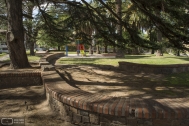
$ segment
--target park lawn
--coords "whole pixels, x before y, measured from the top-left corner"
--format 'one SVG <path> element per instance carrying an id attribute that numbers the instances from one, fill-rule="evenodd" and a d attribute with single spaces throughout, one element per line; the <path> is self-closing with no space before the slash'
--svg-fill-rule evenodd
<path id="1" fill-rule="evenodd" d="M 147 55 L 126 55 L 125 57 L 125 61 L 130 62 L 142 64 L 146 64 L 161 65 L 177 64 L 188 64 L 189 62 L 189 57 L 176 56 L 167 54 L 164 54 L 164 56 Z"/>
<path id="2" fill-rule="evenodd" d="M 38 62 L 40 58 L 39 56 L 28 56 L 28 58 L 29 62 L 36 61 Z M 3 61 L 5 62 L 9 62 L 11 60 L 9 59 L 5 60 Z"/>
<path id="3" fill-rule="evenodd" d="M 124 59 L 114 58 L 109 59 L 105 58 L 104 59 L 98 58 L 62 58 L 58 60 L 58 63 L 64 64 L 77 65 L 99 65 L 97 64 L 104 65 L 109 65 L 118 66 L 118 62 L 121 61 L 131 62 L 145 64 L 152 64 L 159 65 L 164 64 L 162 65 L 171 64 L 188 64 L 189 62 L 189 58 L 187 57 L 179 57 L 170 55 L 166 55 L 159 57 L 157 57 L 153 55 L 126 55 Z M 172 86 L 175 87 L 189 87 L 189 72 L 185 72 L 187 73 L 176 73 L 178 74 L 165 75 L 163 79 L 162 77 L 162 85 L 170 87 Z M 165 93 L 172 93 L 170 92 L 162 92 Z M 153 78 L 150 79 L 152 79 L 151 81 L 153 82 Z"/>
<path id="4" fill-rule="evenodd" d="M 185 87 L 189 87 L 189 77 L 188 79 L 189 75 L 189 72 L 184 72 L 186 73 L 177 73 L 169 75 L 165 75 L 167 76 L 163 79 L 163 84 L 164 82 L 165 86 L 171 86 L 175 87 L 176 86 L 180 87 L 184 86 Z"/>
<path id="5" fill-rule="evenodd" d="M 119 63 L 120 59 L 113 59 L 103 58 L 105 59 L 97 58 L 62 58 L 58 60 L 58 63 L 63 64 L 78 65 L 109 65 L 118 66 L 118 61 Z"/>
<path id="6" fill-rule="evenodd" d="M 28 58 L 29 62 L 34 61 L 40 61 L 38 60 L 42 57 L 38 56 L 32 56 L 28 55 Z"/>
<path id="7" fill-rule="evenodd" d="M 121 61 L 137 63 L 142 64 L 149 64 L 160 65 L 177 64 L 188 64 L 189 62 L 189 58 L 187 57 L 182 57 L 174 56 L 166 54 L 164 56 L 160 56 L 158 57 L 154 55 L 126 55 L 125 58 L 83 58 L 62 58 L 58 60 L 58 63 L 63 64 L 77 64 L 79 65 L 92 64 L 109 65 L 118 66 L 118 62 Z"/>
<path id="8" fill-rule="evenodd" d="M 6 53 L 2 53 L 1 52 L 0 57 L 6 55 Z"/>

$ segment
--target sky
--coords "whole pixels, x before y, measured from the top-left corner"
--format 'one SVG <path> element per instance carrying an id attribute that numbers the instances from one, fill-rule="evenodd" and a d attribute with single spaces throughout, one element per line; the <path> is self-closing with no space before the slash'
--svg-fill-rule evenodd
<path id="1" fill-rule="evenodd" d="M 38 15 L 38 10 L 39 10 L 37 6 L 33 11 L 33 15 L 34 17 L 37 13 Z M 41 7 L 44 7 L 48 4 L 44 3 L 46 4 L 41 5 Z M 76 0 L 77 2 L 81 2 L 82 4 L 81 0 Z M 84 1 L 90 2 L 92 0 L 86 0 Z M 73 1 L 74 0 L 72 0 L 72 1 Z"/>

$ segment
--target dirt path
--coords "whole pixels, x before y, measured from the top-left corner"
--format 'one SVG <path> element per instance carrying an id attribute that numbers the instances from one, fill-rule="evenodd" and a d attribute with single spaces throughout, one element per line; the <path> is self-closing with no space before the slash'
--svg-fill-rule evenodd
<path id="1" fill-rule="evenodd" d="M 164 80 L 165 76 L 164 75 L 146 74 L 138 73 L 140 74 L 132 73 L 127 73 L 126 71 L 114 70 L 106 70 L 98 67 L 92 66 L 78 66 L 68 65 L 64 65 L 62 66 L 57 69 L 62 77 L 66 80 L 68 84 L 74 85 L 83 90 L 93 93 L 99 93 L 117 97 L 131 97 L 152 98 L 163 98 L 167 97 L 172 98 L 189 97 L 189 88 L 183 87 L 172 87 L 164 86 L 165 83 L 168 83 Z"/>
<path id="2" fill-rule="evenodd" d="M 35 86 L 21 87 L 4 89 L 0 89 L 0 114 L 1 112 L 0 118 L 8 117 L 19 118 L 24 118 L 25 120 L 25 126 L 69 126 L 73 126 L 72 124 L 65 122 L 62 120 L 61 120 L 60 116 L 53 112 L 52 111 L 49 106 L 47 101 L 46 100 L 44 92 L 44 88 L 43 85 L 38 85 L 40 86 Z"/>
<path id="3" fill-rule="evenodd" d="M 51 110 L 46 99 L 44 90 L 44 86 L 41 84 L 33 86 L 18 87 L 20 86 L 14 88 L 8 87 L 10 88 L 0 88 L 0 119 L 5 117 L 12 118 L 16 118 L 25 119 L 25 126 L 73 126 L 73 124 L 71 124 L 62 120 L 59 115 L 58 115 Z M 33 69 L 34 70 L 41 70 L 37 68 L 39 67 L 32 67 L 34 68 L 26 69 L 20 69 L 16 71 L 28 71 Z M 0 69 L 1 72 L 6 71 L 12 71 L 8 68 L 8 64 Z M 1 119 L 0 121 L 0 126 L 1 126 Z M 15 126 L 19 126 L 21 125 L 17 125 Z"/>

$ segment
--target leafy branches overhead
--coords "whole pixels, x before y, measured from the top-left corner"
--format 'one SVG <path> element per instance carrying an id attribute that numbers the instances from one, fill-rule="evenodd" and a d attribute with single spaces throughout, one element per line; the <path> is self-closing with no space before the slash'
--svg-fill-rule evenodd
<path id="1" fill-rule="evenodd" d="M 155 27 L 161 31 L 164 37 L 168 38 L 171 46 L 181 49 L 187 49 L 183 45 L 189 43 L 188 28 L 188 21 L 189 17 L 188 10 L 188 1 L 181 1 L 173 0 L 169 1 L 161 0 L 150 1 L 142 0 L 131 0 L 126 4 L 124 3 L 123 5 L 128 7 L 124 9 L 126 10 L 122 10 L 124 15 L 120 18 L 115 11 L 115 7 L 112 5 L 115 3 L 109 0 L 105 2 L 101 0 L 96 1 L 94 0 L 97 4 L 91 4 L 83 0 L 82 1 L 83 5 L 77 8 L 82 10 L 81 14 L 78 10 L 76 16 L 75 13 L 71 13 L 71 16 L 73 16 L 80 22 L 90 22 L 94 29 L 98 31 L 98 37 L 100 36 L 106 39 L 111 44 L 115 44 L 115 40 L 123 41 L 121 42 L 125 44 L 118 45 L 116 46 L 121 46 L 127 44 L 131 42 L 136 45 L 148 48 L 152 48 L 156 49 L 159 48 L 157 44 L 147 40 L 143 38 L 140 34 L 142 33 L 141 29 L 143 28 L 147 29 L 151 27 Z M 125 31 L 129 33 L 130 41 L 127 39 L 116 35 L 116 30 L 115 26 L 120 24 L 117 22 L 121 22 Z M 139 15 L 137 30 L 131 22 L 132 15 L 137 12 Z M 84 17 L 80 16 L 78 20 L 77 15 L 84 15 Z M 78 25 L 75 26 L 78 27 Z"/>
<path id="2" fill-rule="evenodd" d="M 111 45 L 117 46 L 121 48 L 125 48 L 125 45 L 134 45 L 147 48 L 158 49 L 160 45 L 156 42 L 150 40 L 153 40 L 143 37 L 143 31 L 150 31 L 153 29 L 161 31 L 163 37 L 168 39 L 169 44 L 167 45 L 181 49 L 187 49 L 184 45 L 189 43 L 189 0 L 184 0 L 180 1 L 176 0 L 129 0 L 123 1 L 122 5 L 121 18 L 116 11 L 116 6 L 115 0 L 95 0 L 91 1 L 81 0 L 80 2 L 76 1 L 60 0 L 29 0 L 31 2 L 38 8 L 40 12 L 38 16 L 33 16 L 34 20 L 40 21 L 38 28 L 41 32 L 41 34 L 46 34 L 46 38 L 51 36 L 50 40 L 53 41 L 53 40 L 60 44 L 65 44 L 73 40 L 73 31 L 77 32 L 75 36 L 77 38 L 82 38 L 85 42 L 89 44 L 92 39 L 91 35 L 97 40 L 102 38 Z M 123 31 L 122 36 L 118 35 L 117 26 L 121 25 Z M 25 0 L 25 5 L 27 8 L 29 3 Z M 1 22 L 5 15 L 0 15 Z M 0 12 L 4 11 L 0 8 Z"/>
<path id="3" fill-rule="evenodd" d="M 147 16 L 148 16 L 155 26 L 162 32 L 164 36 L 168 38 L 170 43 L 174 46 L 180 49 L 184 49 L 183 44 L 189 44 L 189 39 L 188 32 L 189 34 L 188 27 L 188 22 L 187 22 L 189 18 L 188 10 L 189 8 L 187 2 L 189 1 L 179 1 L 173 0 L 169 1 L 157 0 L 155 4 L 155 2 L 150 2 L 147 4 L 148 3 L 144 0 L 140 1 L 136 0 L 131 0 L 139 9 L 142 12 Z"/>

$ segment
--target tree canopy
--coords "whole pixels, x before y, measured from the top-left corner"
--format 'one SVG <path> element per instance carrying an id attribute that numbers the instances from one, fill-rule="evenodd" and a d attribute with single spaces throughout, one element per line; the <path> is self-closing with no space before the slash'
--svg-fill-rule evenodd
<path id="1" fill-rule="evenodd" d="M 23 3 L 22 12 L 23 20 L 30 19 L 31 25 L 32 23 L 30 30 L 35 32 L 27 32 L 29 36 L 34 36 L 30 34 L 35 34 L 34 38 L 59 45 L 67 44 L 72 41 L 74 37 L 78 38 L 82 38 L 86 44 L 91 44 L 92 39 L 101 40 L 106 41 L 109 45 L 116 46 L 119 48 L 124 49 L 128 47 L 142 47 L 152 49 L 157 49 L 161 48 L 162 42 L 160 40 L 156 39 L 156 35 L 165 38 L 166 42 L 165 46 L 177 48 L 183 50 L 188 50 L 187 45 L 189 42 L 189 0 L 177 1 L 179 0 L 168 0 L 170 1 L 162 0 L 105 0 L 95 0 L 89 1 L 83 0 L 79 1 L 59 0 L 25 0 L 21 2 Z M 6 3 L 10 0 L 6 0 L 1 2 L 0 17 L 1 24 L 6 28 L 7 12 L 6 7 Z M 31 3 L 33 8 L 38 8 L 38 14 L 32 15 L 28 13 Z M 150 37 L 144 37 L 144 30 L 149 36 Z M 28 27 L 25 27 L 26 31 L 30 31 Z M 74 30 L 76 33 L 75 37 L 73 34 Z M 44 40 L 48 38 L 50 41 Z M 29 24 L 25 23 L 29 26 Z"/>

